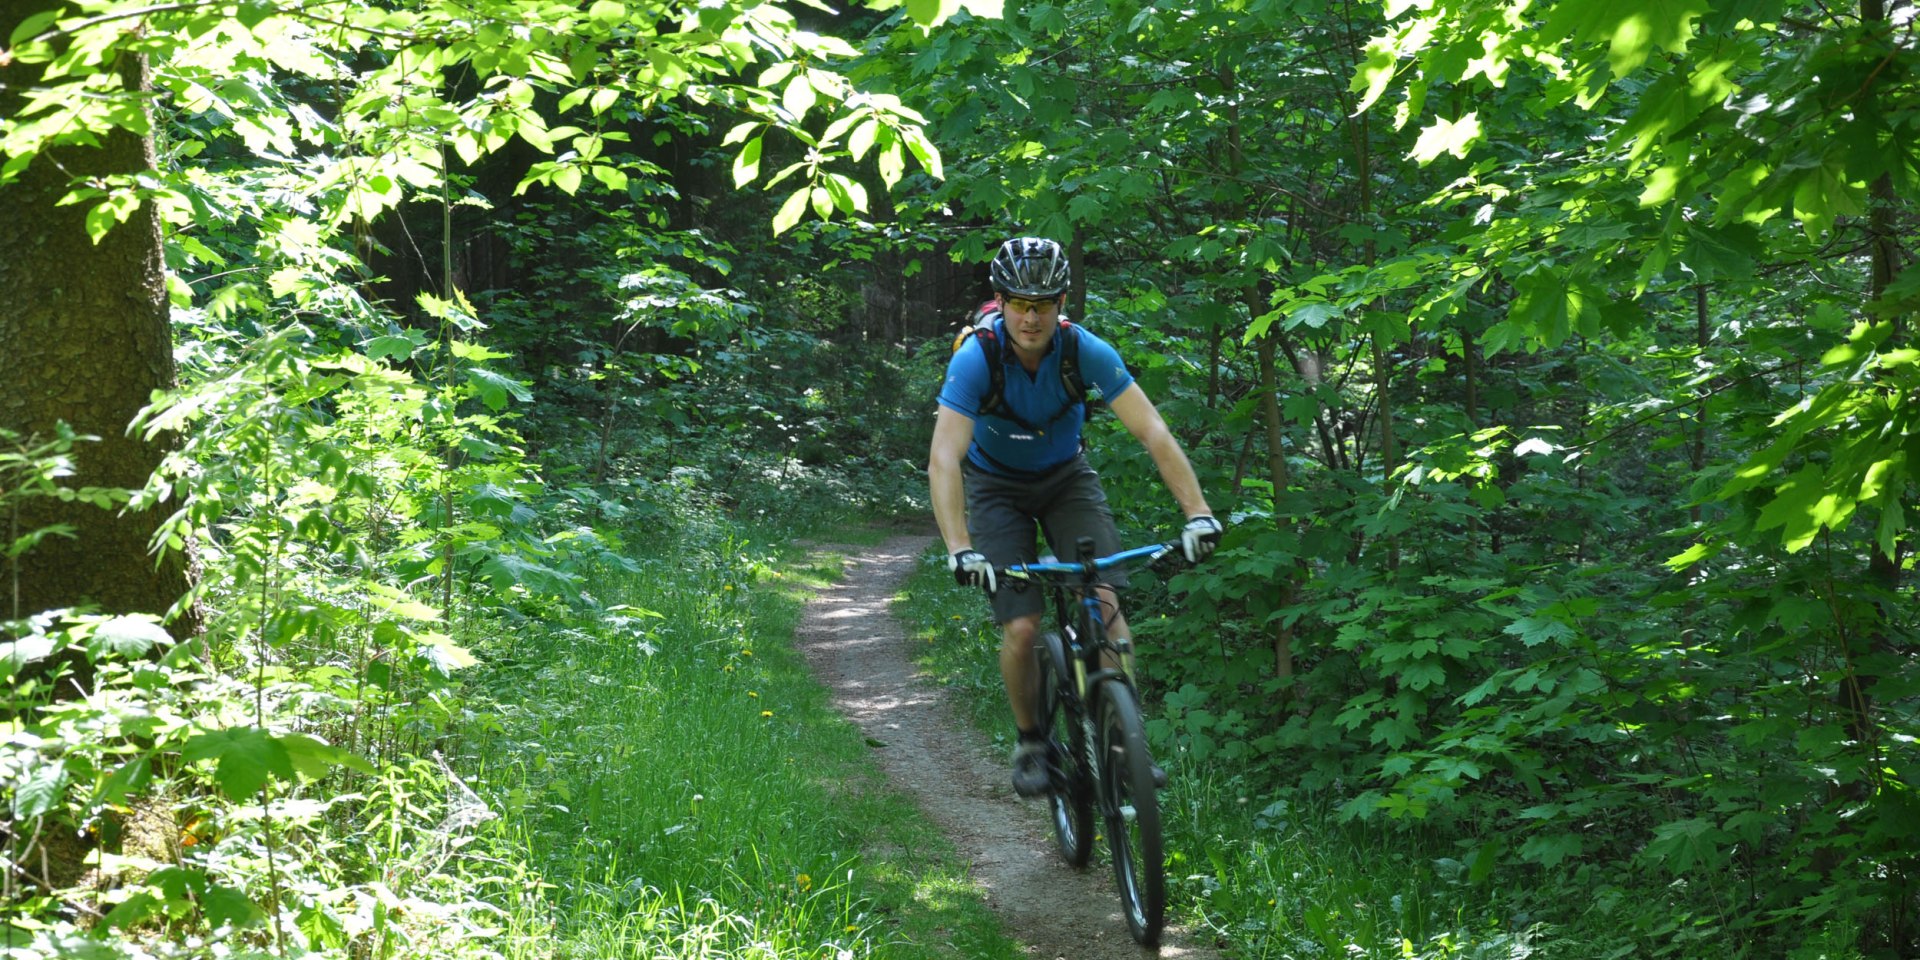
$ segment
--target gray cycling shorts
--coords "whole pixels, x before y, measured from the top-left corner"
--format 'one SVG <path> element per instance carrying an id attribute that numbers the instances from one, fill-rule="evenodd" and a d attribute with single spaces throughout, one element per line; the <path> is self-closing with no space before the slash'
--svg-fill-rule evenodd
<path id="1" fill-rule="evenodd" d="M 962 468 L 968 515 L 968 530 L 974 547 L 996 566 L 1037 561 L 1036 533 L 1043 534 L 1052 553 L 1061 560 L 1077 560 L 1076 543 L 1080 537 L 1091 537 L 1101 557 L 1121 550 L 1113 516 L 1097 475 L 1081 454 L 1033 480 L 1015 479 L 991 474 L 969 462 Z M 1038 586 L 1016 589 L 1003 582 L 992 600 L 997 624 L 1044 611 L 1046 594 Z M 1123 570 L 1102 572 L 1100 582 L 1123 588 L 1128 581 Z"/>

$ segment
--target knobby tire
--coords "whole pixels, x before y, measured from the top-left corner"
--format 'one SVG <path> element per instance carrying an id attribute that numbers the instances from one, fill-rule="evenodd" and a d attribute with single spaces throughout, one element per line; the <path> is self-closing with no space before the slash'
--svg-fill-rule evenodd
<path id="1" fill-rule="evenodd" d="M 1098 690 L 1099 718 L 1096 743 L 1101 752 L 1100 803 L 1123 910 L 1134 939 L 1145 946 L 1157 946 L 1164 925 L 1165 889 L 1162 832 L 1156 790 L 1141 715 L 1131 687 L 1118 680 L 1106 680 Z"/>

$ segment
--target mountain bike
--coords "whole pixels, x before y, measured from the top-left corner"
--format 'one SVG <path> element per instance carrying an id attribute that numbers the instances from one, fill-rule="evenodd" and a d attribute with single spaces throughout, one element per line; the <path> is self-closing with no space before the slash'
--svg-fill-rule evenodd
<path id="1" fill-rule="evenodd" d="M 1049 749 L 1049 807 L 1058 851 L 1076 869 L 1089 863 L 1095 840 L 1093 813 L 1099 811 L 1130 933 L 1143 946 L 1157 945 L 1164 924 L 1165 886 L 1162 835 L 1157 793 L 1159 774 L 1148 749 L 1134 682 L 1131 643 L 1108 636 L 1103 605 L 1095 589 L 1099 573 L 1117 568 L 1143 567 L 1181 549 L 1178 542 L 1155 544 L 1096 558 L 1090 537 L 1075 544 L 1082 561 L 1070 564 L 1049 559 L 999 568 L 1002 589 L 1037 586 L 1048 591 L 1058 631 L 1045 631 L 1035 644 L 1040 670 L 1040 709 Z"/>

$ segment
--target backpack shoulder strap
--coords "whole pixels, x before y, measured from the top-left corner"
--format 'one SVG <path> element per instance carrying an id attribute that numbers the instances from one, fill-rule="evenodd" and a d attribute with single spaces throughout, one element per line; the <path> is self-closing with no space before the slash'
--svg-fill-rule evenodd
<path id="1" fill-rule="evenodd" d="M 1085 403 L 1087 394 L 1086 385 L 1080 368 L 1078 355 L 1080 329 L 1068 320 L 1061 319 L 1057 336 L 1060 358 L 1060 370 L 1068 402 L 1074 404 Z"/>
<path id="2" fill-rule="evenodd" d="M 1005 374 L 1001 342 L 990 319 L 964 331 L 956 340 L 956 352 L 969 336 L 978 341 L 987 367 L 989 378 L 988 390 L 981 396 L 978 413 L 982 415 L 1003 415 L 1005 388 Z"/>

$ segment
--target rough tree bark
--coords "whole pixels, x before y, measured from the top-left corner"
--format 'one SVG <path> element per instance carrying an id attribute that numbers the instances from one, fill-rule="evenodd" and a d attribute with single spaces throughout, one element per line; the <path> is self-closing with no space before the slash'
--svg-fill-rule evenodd
<path id="1" fill-rule="evenodd" d="M 85 230 L 86 205 L 56 206 L 75 181 L 152 169 L 154 158 L 151 138 L 116 129 L 97 145 L 52 148 L 32 160 L 20 180 L 0 188 L 0 286 L 8 302 L 0 320 L 0 425 L 29 435 L 50 436 L 59 420 L 100 439 L 77 449 L 75 486 L 142 487 L 165 453 L 164 446 L 128 434 L 128 424 L 156 390 L 173 386 L 175 376 L 158 215 L 148 205 L 95 244 Z M 176 552 L 157 565 L 147 549 L 160 519 L 158 511 L 125 514 L 47 497 L 22 502 L 21 531 L 65 523 L 75 529 L 74 538 L 49 538 L 19 561 L 20 615 L 90 603 L 107 613 L 164 613 L 188 590 L 188 563 Z M 0 66 L 0 116 L 16 115 L 39 78 L 39 65 L 14 62 Z M 0 38 L 10 33 L 42 3 L 0 4 Z M 145 90 L 145 62 L 129 54 L 120 71 L 128 89 Z M 175 623 L 175 635 L 191 632 L 192 624 Z"/>

